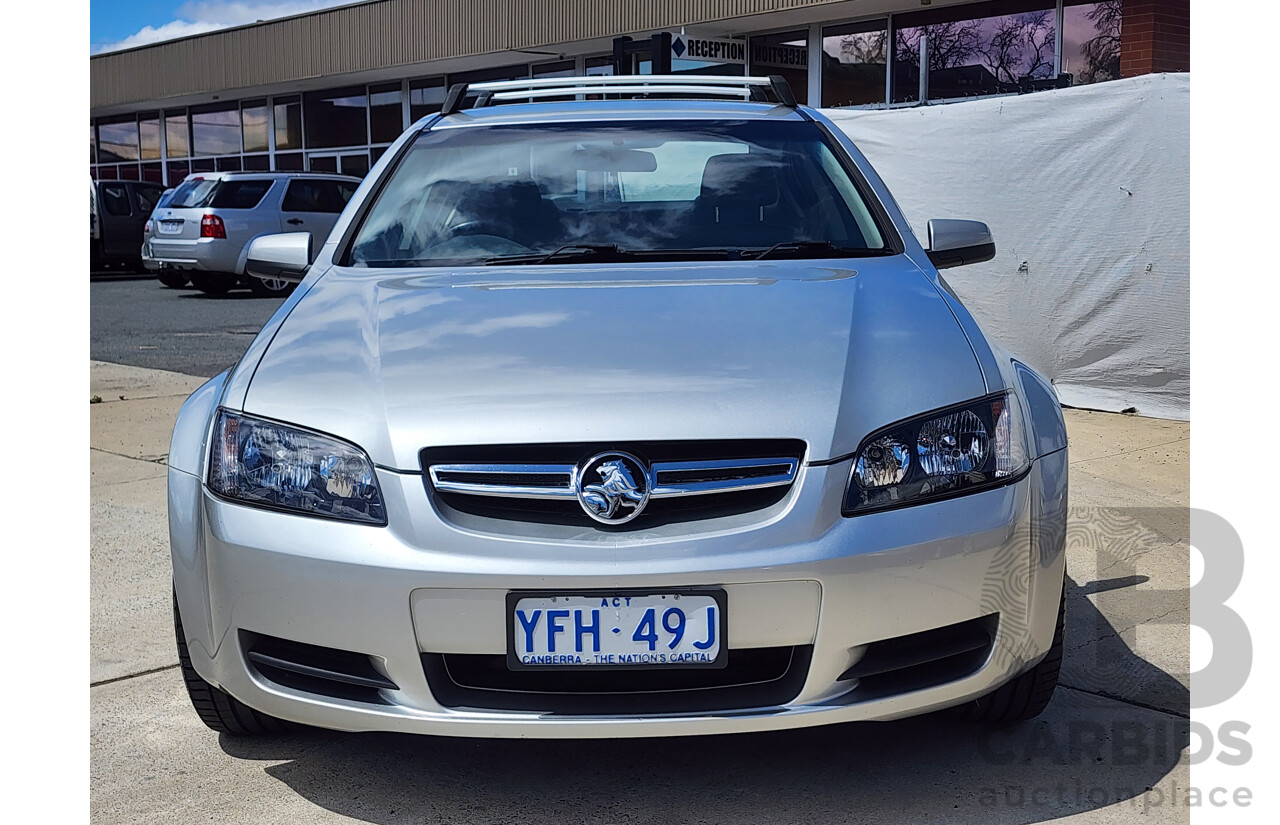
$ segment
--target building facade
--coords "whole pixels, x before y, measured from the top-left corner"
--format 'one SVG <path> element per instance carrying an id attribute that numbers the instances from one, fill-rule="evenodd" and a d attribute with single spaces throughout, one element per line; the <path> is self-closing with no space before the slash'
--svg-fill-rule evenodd
<path id="1" fill-rule="evenodd" d="M 787 78 L 799 102 L 825 107 L 892 107 L 945 103 L 1111 80 L 1145 73 L 1189 71 L 1189 0 L 1144 3 L 1137 0 L 689 0 L 674 4 L 645 0 L 376 0 L 91 57 L 91 174 L 98 179 L 147 180 L 172 185 L 190 173 L 232 170 L 310 170 L 362 175 L 410 123 L 439 109 L 450 85 L 504 79 L 622 73 L 778 74 Z"/>

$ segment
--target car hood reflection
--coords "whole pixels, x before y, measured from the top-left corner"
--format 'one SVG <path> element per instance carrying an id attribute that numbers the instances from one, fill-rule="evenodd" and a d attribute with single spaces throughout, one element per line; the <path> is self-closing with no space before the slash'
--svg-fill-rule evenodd
<path id="1" fill-rule="evenodd" d="M 867 432 L 907 416 L 983 394 L 986 388 L 971 346 L 932 283 L 905 257 L 875 259 L 727 263 L 489 267 L 407 271 L 333 268 L 320 279 L 290 313 L 258 364 L 245 399 L 245 411 L 332 433 L 361 445 L 381 466 L 417 472 L 421 448 L 437 445 L 800 437 L 809 444 L 809 461 L 850 454 Z"/>

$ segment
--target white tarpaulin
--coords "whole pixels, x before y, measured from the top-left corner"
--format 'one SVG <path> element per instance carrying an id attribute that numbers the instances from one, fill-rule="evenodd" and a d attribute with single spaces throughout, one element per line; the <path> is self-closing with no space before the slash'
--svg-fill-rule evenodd
<path id="1" fill-rule="evenodd" d="M 967 218 L 989 223 L 998 252 L 992 262 L 947 270 L 942 274 L 988 334 L 1052 379 L 1064 404 L 1113 411 L 1135 408 L 1141 415 L 1189 419 L 1189 74 L 1154 75 L 1028 95 L 895 110 L 824 110 L 856 143 L 888 185 L 922 243 L 927 246 L 926 222 L 932 218 Z"/>

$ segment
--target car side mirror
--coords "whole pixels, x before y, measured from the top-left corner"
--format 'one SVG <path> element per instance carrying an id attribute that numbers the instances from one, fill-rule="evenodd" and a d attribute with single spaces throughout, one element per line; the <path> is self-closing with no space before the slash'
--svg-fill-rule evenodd
<path id="1" fill-rule="evenodd" d="M 942 269 L 989 261 L 995 257 L 995 246 L 989 227 L 983 222 L 967 220 L 933 219 L 928 221 L 929 246 L 928 257 L 937 269 Z"/>
<path id="2" fill-rule="evenodd" d="M 302 281 L 311 263 L 311 232 L 294 232 L 259 236 L 252 241 L 247 252 L 246 272 L 251 276 L 266 280 L 271 279 L 298 283 Z"/>

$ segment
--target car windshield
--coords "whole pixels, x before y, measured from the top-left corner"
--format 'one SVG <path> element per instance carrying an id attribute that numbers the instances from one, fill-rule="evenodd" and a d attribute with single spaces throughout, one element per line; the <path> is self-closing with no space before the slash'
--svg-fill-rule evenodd
<path id="1" fill-rule="evenodd" d="M 381 267 L 625 260 L 633 258 L 664 260 L 758 257 L 840 257 L 888 254 L 888 241 L 858 189 L 816 125 L 808 122 L 738 121 L 678 121 L 449 128 L 421 133 L 396 166 L 355 237 L 348 261 L 355 266 Z"/>

